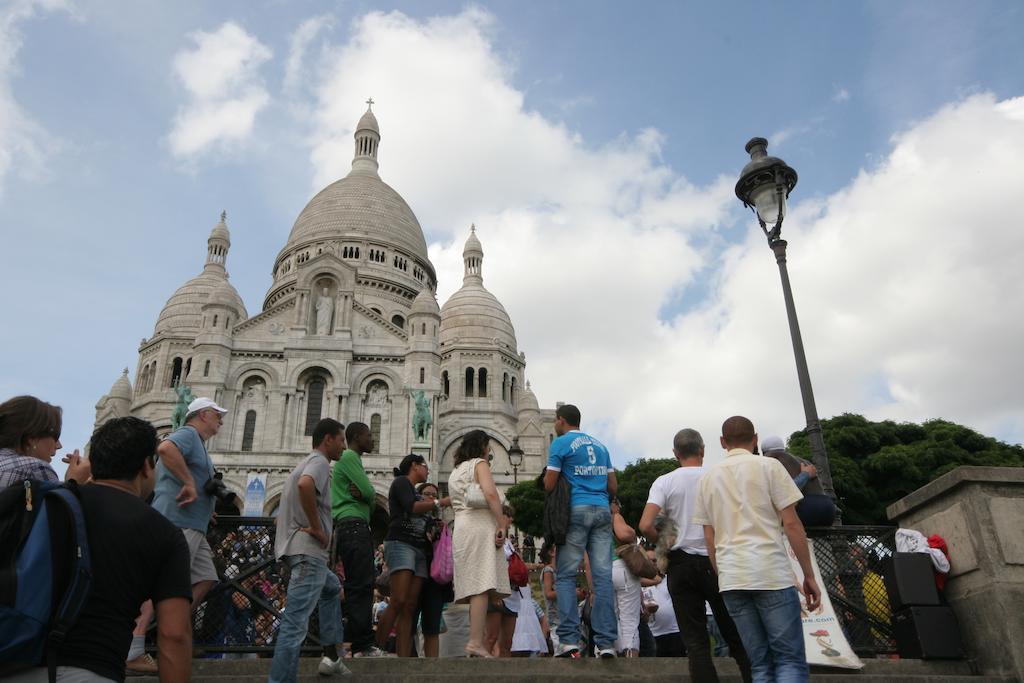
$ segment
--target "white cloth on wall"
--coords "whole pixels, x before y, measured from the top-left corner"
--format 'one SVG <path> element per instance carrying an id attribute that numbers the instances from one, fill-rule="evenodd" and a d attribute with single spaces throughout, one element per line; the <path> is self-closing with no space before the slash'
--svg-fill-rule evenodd
<path id="1" fill-rule="evenodd" d="M 940 549 L 929 546 L 927 539 L 921 532 L 914 530 L 901 528 L 896 531 L 895 538 L 896 551 L 901 552 L 919 552 L 929 554 L 935 569 L 941 573 L 948 573 L 950 569 L 949 561 Z"/>

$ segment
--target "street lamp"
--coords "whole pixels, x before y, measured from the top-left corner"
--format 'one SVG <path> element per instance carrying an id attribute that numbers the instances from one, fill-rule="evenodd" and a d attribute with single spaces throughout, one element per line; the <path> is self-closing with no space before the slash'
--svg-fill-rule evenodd
<path id="1" fill-rule="evenodd" d="M 518 483 L 517 473 L 519 468 L 523 465 L 524 453 L 518 442 L 518 437 L 515 436 L 512 444 L 508 451 L 509 461 L 513 469 L 514 484 Z"/>
<path id="2" fill-rule="evenodd" d="M 776 258 L 780 273 L 797 369 L 813 462 L 817 470 L 817 476 L 825 492 L 832 500 L 836 499 L 820 424 L 816 408 L 786 264 L 786 241 L 780 238 L 788 196 L 797 183 L 797 173 L 781 159 L 767 155 L 767 139 L 757 137 L 750 140 L 745 148 L 752 159 L 743 169 L 735 188 L 736 195 L 745 206 L 753 210 Z"/>

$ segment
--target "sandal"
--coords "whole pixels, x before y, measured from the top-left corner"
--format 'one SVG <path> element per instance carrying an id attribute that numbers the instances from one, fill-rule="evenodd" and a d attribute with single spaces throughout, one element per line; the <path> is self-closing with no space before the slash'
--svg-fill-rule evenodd
<path id="1" fill-rule="evenodd" d="M 477 646 L 465 645 L 465 654 L 470 658 L 493 658 L 492 654 L 481 647 Z"/>

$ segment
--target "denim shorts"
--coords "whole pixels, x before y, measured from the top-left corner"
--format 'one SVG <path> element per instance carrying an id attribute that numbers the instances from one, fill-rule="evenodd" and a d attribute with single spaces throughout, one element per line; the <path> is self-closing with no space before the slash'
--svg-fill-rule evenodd
<path id="1" fill-rule="evenodd" d="M 384 541 L 384 558 L 390 572 L 409 570 L 413 572 L 414 576 L 426 579 L 428 575 L 428 569 L 425 551 L 400 541 Z"/>

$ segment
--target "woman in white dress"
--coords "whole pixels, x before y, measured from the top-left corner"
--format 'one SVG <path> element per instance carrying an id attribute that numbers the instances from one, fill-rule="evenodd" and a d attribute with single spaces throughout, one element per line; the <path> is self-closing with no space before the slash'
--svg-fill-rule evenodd
<path id="1" fill-rule="evenodd" d="M 492 595 L 503 596 L 511 594 L 507 563 L 503 548 L 508 529 L 502 513 L 502 498 L 494 483 L 487 459 L 490 437 L 481 430 L 474 430 L 464 437 L 454 456 L 454 467 L 449 480 L 449 492 L 455 517 L 452 541 L 454 568 L 454 593 L 456 602 L 470 602 L 470 634 L 465 650 L 468 656 L 491 657 L 484 644 L 484 635 L 488 603 Z M 470 495 L 477 485 L 482 492 L 482 497 Z"/>

